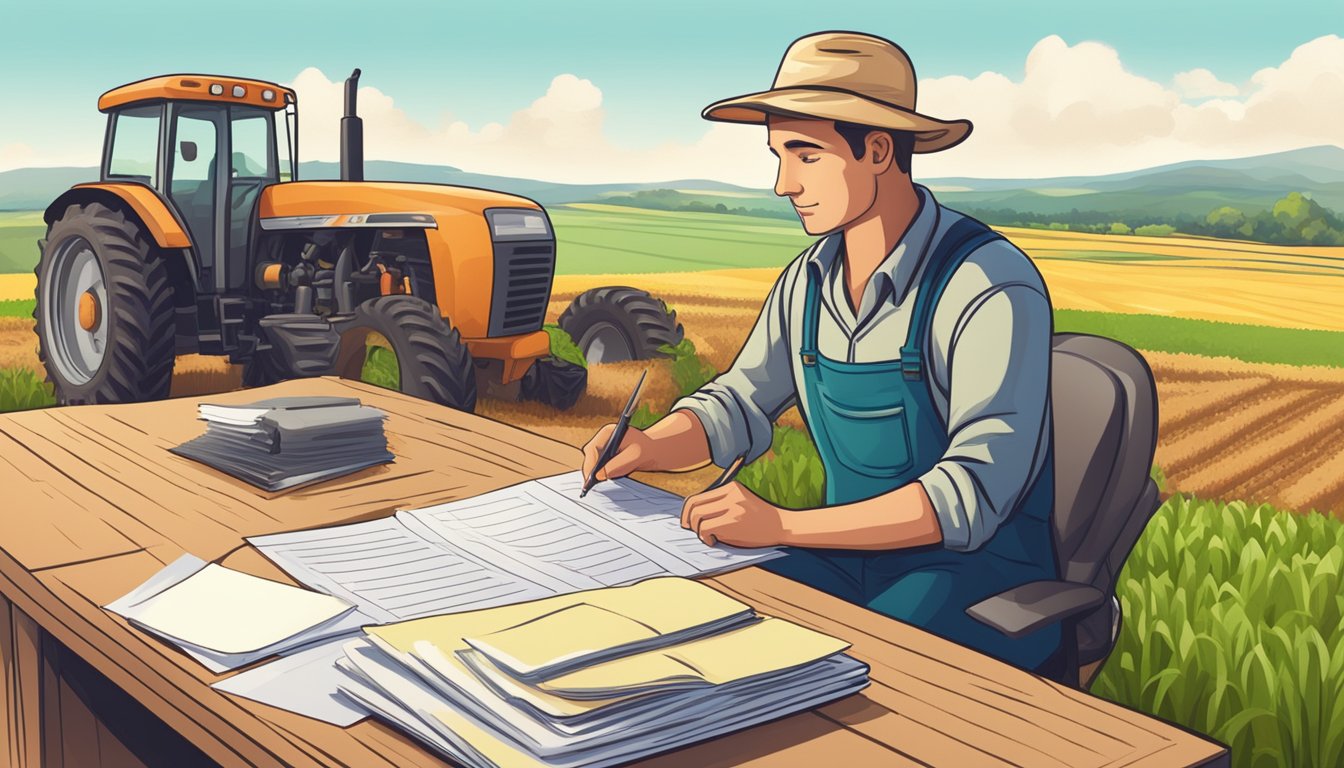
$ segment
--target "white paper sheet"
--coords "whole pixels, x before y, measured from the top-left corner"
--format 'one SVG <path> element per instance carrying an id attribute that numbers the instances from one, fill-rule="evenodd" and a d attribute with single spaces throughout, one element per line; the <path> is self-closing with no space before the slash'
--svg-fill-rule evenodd
<path id="1" fill-rule="evenodd" d="M 707 546 L 691 531 L 680 526 L 680 517 L 684 499 L 666 491 L 626 478 L 597 483 L 583 499 L 578 498 L 584 480 L 578 471 L 541 479 L 537 482 L 582 505 L 598 515 L 627 529 L 685 564 L 690 572 L 668 571 L 680 575 L 701 575 L 759 563 L 782 556 L 782 552 L 776 548 L 746 549 L 722 544 Z"/>
<path id="2" fill-rule="evenodd" d="M 347 599 L 379 623 L 534 599 L 554 594 L 551 590 L 496 567 L 442 541 L 429 541 L 409 530 L 396 516 L 357 524 L 249 538 L 250 542 L 297 580 L 313 588 Z"/>
<path id="3" fill-rule="evenodd" d="M 287 655 L 214 684 L 212 688 L 346 728 L 368 716 L 366 710 L 337 691 L 339 673 L 334 666 L 337 660 L 344 657 L 342 646 L 354 637 L 348 634 L 342 637 L 333 638 Z"/>
<path id="4" fill-rule="evenodd" d="M 183 554 L 130 593 L 105 606 L 138 627 L 165 639 L 216 674 L 250 664 L 259 660 L 330 636 L 347 635 L 372 622 L 343 601 L 213 566 L 190 554 Z M 299 611 L 280 610 L 280 605 L 294 605 L 295 592 L 303 604 L 320 609 L 302 616 Z M 204 646 L 201 641 L 231 649 L 223 651 Z M 212 575 L 224 580 L 199 581 Z M 229 588 L 220 594 L 219 585 Z M 220 634 L 220 627 L 231 631 Z"/>

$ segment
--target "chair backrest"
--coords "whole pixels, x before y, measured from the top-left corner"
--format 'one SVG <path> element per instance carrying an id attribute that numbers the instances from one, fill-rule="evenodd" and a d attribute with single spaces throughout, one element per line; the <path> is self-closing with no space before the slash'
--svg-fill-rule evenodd
<path id="1" fill-rule="evenodd" d="M 1130 347 L 1109 338 L 1078 334 L 1056 334 L 1053 341 L 1051 396 L 1052 400 L 1056 498 L 1053 519 L 1061 577 L 1069 581 L 1093 585 L 1108 595 L 1113 593 L 1120 569 L 1159 503 L 1156 486 L 1149 477 L 1157 439 L 1157 401 L 1153 373 L 1142 356 Z M 1107 634 L 1116 615 L 1106 615 Z"/>

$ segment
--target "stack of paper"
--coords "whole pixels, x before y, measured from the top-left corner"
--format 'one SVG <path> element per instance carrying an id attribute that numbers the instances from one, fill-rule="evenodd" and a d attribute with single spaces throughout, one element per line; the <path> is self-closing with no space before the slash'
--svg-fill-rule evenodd
<path id="1" fill-rule="evenodd" d="M 757 616 L 750 607 L 696 582 L 667 576 L 628 587 L 600 589 L 504 607 L 421 619 L 366 630 L 365 637 L 345 644 L 340 690 L 377 716 L 413 734 L 448 757 L 469 766 L 606 766 L 637 759 L 804 710 L 858 691 L 867 685 L 867 666 L 843 654 L 845 642 L 780 619 Z"/>
<path id="2" fill-rule="evenodd" d="M 343 600 L 227 569 L 185 554 L 135 590 L 106 607 L 134 624 L 173 643 L 212 671 L 220 673 L 317 640 L 349 633 L 370 622 L 368 617 L 355 611 L 354 606 Z"/>
<path id="3" fill-rule="evenodd" d="M 273 398 L 242 406 L 203 404 L 199 407 L 200 418 L 207 422 L 207 433 L 170 450 L 175 453 L 193 459 L 271 492 L 319 481 L 394 460 L 388 449 L 383 427 L 385 413 L 375 408 L 360 405 L 359 399 L 330 397 Z"/>

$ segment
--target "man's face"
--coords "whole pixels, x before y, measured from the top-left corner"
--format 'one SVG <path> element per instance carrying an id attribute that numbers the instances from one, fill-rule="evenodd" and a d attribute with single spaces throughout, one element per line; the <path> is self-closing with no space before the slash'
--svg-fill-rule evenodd
<path id="1" fill-rule="evenodd" d="M 798 214 L 806 232 L 811 235 L 822 235 L 838 230 L 856 219 L 873 205 L 877 188 L 874 164 L 863 159 L 856 159 L 848 144 L 836 130 L 833 121 L 779 117 L 771 115 L 768 119 L 768 146 L 780 161 L 775 189 L 776 195 L 787 196 Z"/>

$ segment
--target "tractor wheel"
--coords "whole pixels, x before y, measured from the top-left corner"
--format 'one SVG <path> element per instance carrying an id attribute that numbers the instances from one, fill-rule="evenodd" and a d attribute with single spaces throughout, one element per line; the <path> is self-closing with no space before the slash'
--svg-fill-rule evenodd
<path id="1" fill-rule="evenodd" d="M 34 314 L 39 345 L 38 353 L 60 404 L 119 403 L 162 399 L 168 395 L 175 358 L 175 325 L 172 287 L 160 254 L 137 223 L 119 211 L 97 203 L 69 206 L 59 220 L 50 225 L 37 268 L 36 307 Z"/>
<path id="2" fill-rule="evenodd" d="M 368 300 L 357 307 L 352 318 L 339 324 L 340 348 L 336 366 L 337 373 L 345 378 L 360 379 L 366 370 L 366 363 L 393 367 L 386 375 L 393 376 L 398 389 L 404 393 L 469 412 L 474 410 L 477 395 L 473 361 L 468 349 L 457 330 L 448 325 L 435 306 L 413 296 L 393 295 Z M 380 335 L 387 345 L 382 353 L 375 353 L 380 347 L 369 342 Z"/>
<path id="3" fill-rule="evenodd" d="M 588 373 L 585 367 L 550 356 L 537 359 L 522 377 L 519 395 L 520 399 L 537 401 L 559 410 L 566 410 L 574 406 L 586 390 Z"/>
<path id="4" fill-rule="evenodd" d="M 665 304 L 644 291 L 629 287 L 612 286 L 591 289 L 579 295 L 559 317 L 559 326 L 569 333 L 590 363 L 606 363 L 668 356 L 658 349 L 664 345 L 675 346 L 683 339 L 683 328 L 676 320 L 676 313 L 667 309 Z"/>

